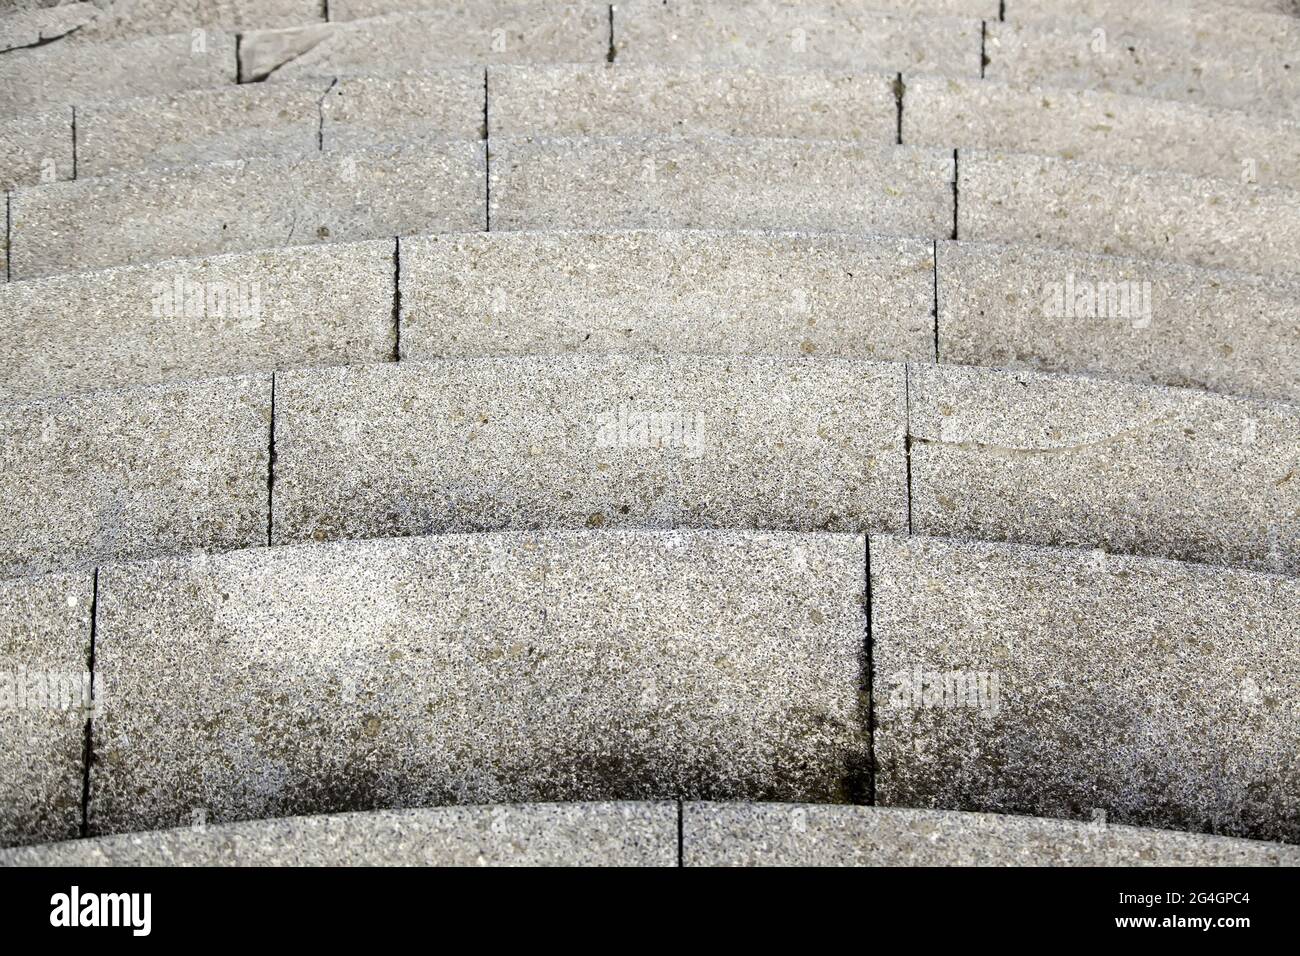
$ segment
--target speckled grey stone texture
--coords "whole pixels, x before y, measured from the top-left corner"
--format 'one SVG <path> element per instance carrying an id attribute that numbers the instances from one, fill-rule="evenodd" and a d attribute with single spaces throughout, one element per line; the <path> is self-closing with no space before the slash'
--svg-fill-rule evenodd
<path id="1" fill-rule="evenodd" d="M 1024 813 L 1087 820 L 1101 812 L 1110 821 L 1292 842 L 1300 841 L 1300 756 L 1295 745 L 1300 727 L 1300 581 L 1283 577 L 1077 551 L 881 536 L 870 541 L 877 800 L 884 805 Z M 982 675 L 979 698 L 939 692 L 941 675 Z"/>
<path id="2" fill-rule="evenodd" d="M 981 28 L 979 20 L 944 17 L 910 17 L 901 13 L 882 13 L 854 0 L 825 0 L 810 4 L 762 0 L 750 3 L 743 0 L 680 0 L 667 5 L 656 0 L 623 0 L 615 5 L 614 35 L 616 64 L 649 64 L 739 66 L 761 69 L 835 69 L 900 71 L 913 70 L 979 77 Z"/>
<path id="3" fill-rule="evenodd" d="M 531 67 L 496 67 L 489 70 L 491 136 L 639 136 L 647 134 L 702 134 L 786 138 L 861 140 L 893 144 L 897 134 L 897 106 L 893 87 L 896 76 L 876 73 L 789 73 L 693 67 L 626 66 L 615 64 L 581 64 Z"/>
<path id="4" fill-rule="evenodd" d="M 1272 277 L 1202 269 L 1152 261 L 965 241 L 938 245 L 939 353 L 945 363 L 1019 368 L 1115 377 L 1146 384 L 1196 387 L 1254 398 L 1300 402 L 1300 283 Z"/>
<path id="5" fill-rule="evenodd" d="M 683 866 L 1300 866 L 1300 848 L 1280 844 L 1122 826 L 1092 825 L 1032 817 L 859 806 L 688 803 L 683 806 Z M 31 853 L 40 859 L 43 849 Z"/>
<path id="6" fill-rule="evenodd" d="M 270 376 L 249 376 L 91 393 L 83 396 L 0 405 L 0 577 L 90 566 L 108 559 L 197 550 L 247 547 L 266 540 L 268 455 L 270 423 Z"/>
<path id="7" fill-rule="evenodd" d="M 478 139 L 483 137 L 483 120 L 485 97 L 484 70 L 480 68 L 405 73 L 370 77 L 346 77 L 335 83 L 324 97 L 320 107 L 322 143 L 326 150 L 355 149 L 382 143 Z"/>
<path id="8" fill-rule="evenodd" d="M 401 148 L 382 148 L 301 160 L 262 159 L 147 172 L 16 190 L 12 198 L 11 277 L 19 279 L 159 260 L 328 241 L 374 239 L 407 233 L 481 229 L 484 224 L 484 153 L 482 143 L 448 142 Z"/>
<path id="9" fill-rule="evenodd" d="M 484 802 L 673 798 L 843 800 L 861 785 L 867 746 L 860 694 L 865 663 L 865 542 L 861 536 L 675 532 L 476 535 L 299 546 L 101 568 L 95 660 L 113 700 L 95 726 L 89 822 L 92 835 L 188 823 L 196 809 L 211 823 L 304 813 Z"/>
<path id="10" fill-rule="evenodd" d="M 92 22 L 76 34 L 76 39 L 99 42 L 105 39 L 218 28 L 234 33 L 260 28 L 288 27 L 322 20 L 322 0 L 107 0 L 97 0 L 96 5 L 103 8 Z"/>
<path id="11" fill-rule="evenodd" d="M 1253 186 L 1168 172 L 1144 171 L 1028 155 L 962 150 L 959 157 L 958 237 L 962 239 L 1035 243 L 1097 253 L 1164 259 L 1197 266 L 1300 276 L 1300 190 Z"/>
<path id="12" fill-rule="evenodd" d="M 839 531 L 896 530 L 906 525 L 903 366 L 831 359 L 682 356 L 566 355 L 460 360 L 283 372 L 277 376 L 273 542 L 469 531 L 549 528 L 675 527 Z"/>
<path id="13" fill-rule="evenodd" d="M 0 53 L 23 48 L 53 43 L 74 33 L 99 13 L 93 3 L 63 3 L 57 6 L 49 6 L 12 10 L 0 4 Z"/>
<path id="14" fill-rule="evenodd" d="M 999 0 L 870 0 L 869 7 L 874 10 L 895 11 L 912 15 L 947 15 L 996 18 L 999 11 Z M 330 0 L 330 20 L 350 20 L 396 12 L 421 10 L 439 6 L 443 0 Z M 622 2 L 615 4 L 616 15 L 624 11 L 628 4 Z M 1271 0 L 1271 2 L 1286 2 L 1286 0 Z M 1269 0 L 1256 0 L 1256 2 L 1269 2 Z"/>
<path id="15" fill-rule="evenodd" d="M 201 378 L 295 365 L 329 365 L 392 360 L 397 335 L 392 314 L 394 245 L 392 239 L 365 243 L 341 243 L 171 261 L 0 285 L 0 401 L 15 401 L 110 387 Z"/>
<path id="16" fill-rule="evenodd" d="M 459 234 L 401 240 L 402 357 L 406 358 L 619 351 L 831 356 L 891 360 L 933 360 L 933 246 L 927 241 L 816 234 L 675 231 L 598 233 L 530 232 Z"/>
<path id="17" fill-rule="evenodd" d="M 1300 123 L 1152 98 L 1089 91 L 1027 87 L 956 78 L 918 76 L 904 78 L 903 143 L 920 146 L 1000 149 L 1108 164 L 1164 169 L 1269 186 L 1300 187 Z"/>
<path id="18" fill-rule="evenodd" d="M 915 533 L 1047 544 L 1094 546 L 1117 552 L 1199 561 L 1300 574 L 1300 406 L 1251 401 L 1186 390 L 1139 386 L 1088 378 L 950 366 L 910 366 L 911 516 Z"/>
<path id="19" fill-rule="evenodd" d="M 83 707 L 90 702 L 88 666 L 90 648 L 92 592 L 91 575 L 55 575 L 0 582 L 0 755 L 0 847 L 68 839 L 78 835 L 81 819 L 86 712 Z"/>
<path id="20" fill-rule="evenodd" d="M 0 189 L 8 190 L 20 185 L 33 185 L 43 182 L 67 180 L 73 177 L 73 157 L 72 108 L 32 114 L 0 122 Z"/>
<path id="21" fill-rule="evenodd" d="M 366 812 L 268 820 L 76 840 L 0 852 L 0 866 L 675 866 L 677 859 L 677 806 L 672 803 L 568 803 L 456 807 Z"/>
<path id="22" fill-rule="evenodd" d="M 494 139 L 490 143 L 490 222 L 492 230 L 539 229 L 697 228 L 838 231 L 945 238 L 951 234 L 953 158 L 950 152 L 883 145 L 817 141 L 672 136 L 629 138 Z"/>

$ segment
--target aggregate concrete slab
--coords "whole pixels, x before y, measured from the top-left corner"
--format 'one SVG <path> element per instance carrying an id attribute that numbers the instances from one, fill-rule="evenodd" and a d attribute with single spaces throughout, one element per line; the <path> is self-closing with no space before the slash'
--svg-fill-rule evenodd
<path id="1" fill-rule="evenodd" d="M 214 28 L 236 33 L 262 28 L 289 27 L 323 20 L 323 8 L 320 0 L 109 0 L 97 0 L 95 5 L 100 8 L 95 18 L 76 34 L 76 39 L 97 42 L 112 38 L 173 33 L 188 33 L 196 29 L 210 30 Z"/>
<path id="2" fill-rule="evenodd" d="M 306 159 L 260 159 L 138 173 L 16 190 L 11 197 L 10 277 L 18 279 L 175 258 L 332 241 L 373 239 L 409 233 L 481 229 L 484 224 L 485 164 L 482 143 L 444 142 L 401 148 L 379 148 Z"/>
<path id="3" fill-rule="evenodd" d="M 0 582 L 0 738 L 5 742 L 0 751 L 0 847 L 70 839 L 78 834 L 81 824 L 85 745 L 86 705 L 90 703 L 88 664 L 90 651 L 92 588 L 90 574 L 64 574 Z"/>
<path id="4" fill-rule="evenodd" d="M 538 229 L 702 228 L 837 231 L 939 238 L 951 235 L 953 158 L 950 152 L 866 143 L 672 136 L 628 138 L 493 139 L 490 143 L 490 227 L 495 230 Z"/>
<path id="5" fill-rule="evenodd" d="M 0 401 L 26 400 L 88 390 L 272 370 L 276 367 L 390 361 L 397 339 L 392 310 L 394 291 L 394 242 L 390 240 L 331 244 L 170 261 L 0 285 Z"/>
<path id="6" fill-rule="evenodd" d="M 678 809 L 675 803 L 627 803 L 526 804 L 377 811 L 254 821 L 93 838 L 0 851 L 1 866 L 676 866 Z"/>
<path id="7" fill-rule="evenodd" d="M 812 4 L 737 0 L 685 1 L 666 4 L 652 0 L 625 0 L 614 6 L 614 61 L 619 64 L 702 65 L 778 69 L 917 71 L 980 77 L 981 24 L 978 19 L 943 17 L 914 17 L 867 8 L 855 0 L 825 0 Z"/>
<path id="8" fill-rule="evenodd" d="M 706 134 L 781 138 L 859 140 L 893 144 L 898 133 L 894 75 L 863 73 L 783 73 L 743 69 L 577 64 L 529 67 L 495 67 L 489 70 L 489 120 L 492 136 L 640 136 L 648 134 Z"/>
<path id="9" fill-rule="evenodd" d="M 85 106 L 77 110 L 77 157 L 79 178 L 94 177 L 154 168 L 276 156 L 313 157 L 319 150 L 319 103 L 328 83 L 273 84 L 248 84 Z"/>
<path id="10" fill-rule="evenodd" d="M 391 75 L 367 77 L 346 77 L 333 84 L 321 102 L 321 142 L 325 150 L 349 150 L 385 143 L 452 140 L 477 140 L 484 137 L 485 74 L 483 69 L 475 67 L 450 70 L 399 73 Z"/>
<path id="11" fill-rule="evenodd" d="M 1140 386 L 1096 379 L 966 367 L 914 365 L 910 367 L 911 515 L 915 533 L 1029 543 L 1100 547 L 1110 551 L 1198 561 L 1294 574 L 1300 571 L 1300 406 L 1251 401 L 1188 390 Z"/>
<path id="12" fill-rule="evenodd" d="M 1163 169 L 1268 186 L 1300 187 L 1300 123 L 1172 101 L 1092 91 L 1019 86 L 955 78 L 918 76 L 905 78 L 903 142 L 910 145 L 1005 150 L 1101 163 Z"/>
<path id="13" fill-rule="evenodd" d="M 860 785 L 868 745 L 860 700 L 865 654 L 865 541 L 861 536 L 675 532 L 472 535 L 286 547 L 101 568 L 95 659 L 114 702 L 95 723 L 89 823 L 92 835 L 179 825 L 198 816 L 210 823 L 293 814 L 467 803 L 673 798 L 843 800 Z"/>
<path id="14" fill-rule="evenodd" d="M 1088 552 L 883 536 L 870 541 L 877 800 L 884 805 L 1017 813 L 1180 829 L 1295 843 L 1300 837 L 1300 757 L 1295 745 L 1300 727 L 1300 580 L 1277 576 Z"/>
<path id="15" fill-rule="evenodd" d="M 1283 844 L 1132 827 L 1084 824 L 1032 817 L 864 806 L 719 803 L 686 803 L 683 807 L 683 866 L 1300 866 L 1300 849 Z M 41 858 L 44 847 L 20 855 Z"/>
<path id="16" fill-rule="evenodd" d="M 5 53 L 18 49 L 52 43 L 77 31 L 99 13 L 93 3 L 67 3 L 53 6 L 14 10 L 0 9 L 0 53 Z"/>
<path id="17" fill-rule="evenodd" d="M 734 232 L 632 232 L 505 232 L 416 237 L 401 240 L 401 344 L 403 358 L 437 358 L 566 352 L 687 352 L 711 354 L 811 355 L 888 360 L 933 360 L 933 246 L 924 240 L 870 238 L 849 235 Z"/>
<path id="18" fill-rule="evenodd" d="M 469 531 L 550 528 L 712 528 L 850 531 L 897 529 L 906 526 L 906 479 L 903 452 L 904 386 L 902 365 L 832 359 L 683 356 L 567 355 L 459 360 L 282 372 L 277 377 L 273 542 Z"/>
<path id="19" fill-rule="evenodd" d="M 266 541 L 268 456 L 270 423 L 270 377 L 260 375 L 97 392 L 81 396 L 0 405 L 0 577 L 85 567 L 107 560 L 197 550 L 245 547 Z"/>
<path id="20" fill-rule="evenodd" d="M 72 128 L 73 112 L 71 108 L 49 112 L 29 114 L 18 118 L 0 122 L 0 189 L 9 190 L 19 186 L 72 179 L 74 171 L 74 153 Z"/>
<path id="21" fill-rule="evenodd" d="M 870 0 L 869 7 L 874 10 L 894 11 L 911 15 L 945 15 L 978 18 L 982 17 L 996 19 L 999 12 L 999 0 Z M 330 19 L 342 21 L 383 15 L 388 13 L 417 11 L 441 6 L 441 0 L 330 0 Z M 616 15 L 628 5 L 624 1 L 615 5 Z M 1287 0 L 1271 0 L 1279 3 Z M 1269 0 L 1256 0 L 1263 3 Z"/>
<path id="22" fill-rule="evenodd" d="M 1300 402 L 1300 283 L 1279 278 L 1066 251 L 963 241 L 938 245 L 939 356 L 948 364 L 1006 367 L 1116 377 L 1139 383 L 1199 388 L 1260 399 Z"/>
<path id="23" fill-rule="evenodd" d="M 1300 275 L 1300 190 L 1255 186 L 1174 173 L 1122 168 L 1022 154 L 961 151 L 958 163 L 957 235 L 960 239 L 1034 243 L 1089 252 L 1168 260 L 1196 266 L 1295 276 Z"/>
<path id="24" fill-rule="evenodd" d="M 579 3 L 558 7 L 553 4 L 506 2 L 455 4 L 412 13 L 403 13 L 352 22 L 334 22 L 294 28 L 245 33 L 240 48 L 240 73 L 244 81 L 369 73 L 503 63 L 604 61 L 609 51 L 609 9 L 607 4 Z"/>

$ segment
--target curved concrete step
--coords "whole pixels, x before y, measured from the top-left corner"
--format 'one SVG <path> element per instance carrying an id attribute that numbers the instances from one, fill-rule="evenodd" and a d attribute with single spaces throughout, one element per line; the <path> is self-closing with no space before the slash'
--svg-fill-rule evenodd
<path id="1" fill-rule="evenodd" d="M 34 47 L 58 41 L 80 30 L 100 12 L 92 3 L 70 3 L 25 9 L 12 10 L 7 5 L 0 5 L 0 53 L 6 53 L 16 49 Z"/>
<path id="2" fill-rule="evenodd" d="M 1190 265 L 1293 277 L 1300 276 L 1300 190 L 1263 187 L 1172 173 L 1112 167 L 1023 154 L 964 151 L 959 154 L 957 196 L 957 238 L 981 241 L 1033 243 L 1087 252 L 1167 260 Z"/>
<path id="3" fill-rule="evenodd" d="M 234 34 L 251 29 L 295 26 L 323 19 L 320 0 L 96 0 L 92 2 L 66 2 L 62 0 L 44 0 L 47 5 L 7 12 L 0 6 L 0 52 L 6 48 L 3 39 L 12 39 L 15 45 L 28 45 L 38 41 L 93 42 L 190 32 L 196 29 L 225 31 Z"/>
<path id="4" fill-rule="evenodd" d="M 16 189 L 10 199 L 9 270 L 13 280 L 173 258 L 348 239 L 371 239 L 403 233 L 480 228 L 484 225 L 485 157 L 482 143 L 448 142 L 338 153 L 306 159 L 264 159 L 213 164 Z"/>
<path id="5" fill-rule="evenodd" d="M 989 81 L 909 75 L 905 78 L 902 117 L 902 142 L 909 145 L 1022 152 L 1104 164 L 1152 168 L 1268 186 L 1300 187 L 1300 124 L 1236 111 L 1113 93 L 1008 85 Z"/>
<path id="6" fill-rule="evenodd" d="M 489 224 L 494 230 L 545 229 L 705 228 L 840 231 L 937 238 L 950 236 L 953 219 L 952 198 L 953 156 L 943 151 L 862 143 L 674 136 L 619 138 L 496 139 L 489 143 Z"/>

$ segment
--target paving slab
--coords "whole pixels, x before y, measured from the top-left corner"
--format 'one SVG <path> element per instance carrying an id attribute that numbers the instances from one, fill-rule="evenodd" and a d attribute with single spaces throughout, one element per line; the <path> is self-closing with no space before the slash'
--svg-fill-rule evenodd
<path id="1" fill-rule="evenodd" d="M 903 142 L 909 145 L 1015 151 L 1107 164 L 1153 168 L 1269 186 L 1300 187 L 1300 123 L 1172 101 L 1092 91 L 1008 85 L 982 80 L 916 76 L 904 78 Z"/>
<path id="2" fill-rule="evenodd" d="M 996 19 L 999 11 L 999 0 L 871 0 L 864 5 L 874 10 L 894 11 L 915 15 L 949 15 L 973 18 L 986 17 Z M 442 5 L 442 0 L 330 0 L 330 20 L 352 20 L 397 12 L 405 12 L 435 8 Z M 625 2 L 615 3 L 616 13 L 629 5 Z M 493 2 L 493 0 L 475 0 L 475 2 Z M 1280 3 L 1287 0 L 1271 0 Z M 1268 0 L 1255 0 L 1262 3 Z"/>
<path id="3" fill-rule="evenodd" d="M 898 529 L 906 524 L 906 481 L 902 442 L 903 369 L 900 365 L 831 359 L 548 355 L 283 372 L 277 378 L 274 543 L 448 532 L 548 528 L 713 528 L 851 531 Z"/>
<path id="4" fill-rule="evenodd" d="M 73 34 L 99 14 L 93 3 L 67 3 L 53 6 L 13 10 L 0 8 L 0 53 L 52 43 Z"/>
<path id="5" fill-rule="evenodd" d="M 98 389 L 244 373 L 297 365 L 331 365 L 392 360 L 397 339 L 392 307 L 394 292 L 394 244 L 392 239 L 365 243 L 342 243 L 170 261 L 0 285 L 0 401 L 24 400 Z"/>
<path id="6" fill-rule="evenodd" d="M 625 0 L 614 6 L 614 61 L 621 65 L 701 65 L 775 69 L 917 71 L 978 77 L 980 73 L 981 24 L 977 18 L 913 17 L 901 13 L 880 12 L 853 0 L 826 0 L 812 4 L 765 1 L 715 0 L 706 3 L 689 0 L 665 4 L 651 0 Z"/>
<path id="7" fill-rule="evenodd" d="M 12 50 L 0 56 L 0 118 L 54 110 L 99 101 L 145 96 L 234 83 L 236 75 L 236 36 L 213 30 L 196 37 L 189 32 L 99 43 L 73 43 L 61 41 L 32 48 Z"/>
<path id="8" fill-rule="evenodd" d="M 157 554 L 245 547 L 266 542 L 271 377 L 258 375 L 96 392 L 87 395 L 0 405 L 0 576 L 17 576 L 88 567 L 107 560 Z"/>
<path id="9" fill-rule="evenodd" d="M 1196 266 L 1300 277 L 1300 190 L 1257 186 L 1174 173 L 1116 167 L 1022 154 L 961 151 L 958 163 L 957 235 L 961 239 L 1037 244 L 1097 253 L 1166 260 Z"/>
<path id="10" fill-rule="evenodd" d="M 629 232 L 601 233 L 535 232 L 457 234 L 401 240 L 401 345 L 403 358 L 438 358 L 571 352 L 686 352 L 708 354 L 812 355 L 889 360 L 933 360 L 933 246 L 924 240 L 868 238 L 848 235 L 737 232 Z"/>
<path id="11" fill-rule="evenodd" d="M 1149 384 L 1191 387 L 1261 399 L 1300 402 L 1300 283 L 1279 278 L 1040 248 L 961 241 L 938 244 L 939 355 L 945 363 L 1081 373 Z"/>
<path id="12" fill-rule="evenodd" d="M 675 533 L 472 535 L 275 548 L 100 569 L 96 661 L 115 702 L 96 723 L 89 822 L 92 835 L 186 824 L 197 816 L 211 823 L 296 814 L 468 803 L 675 798 L 844 800 L 861 785 L 868 742 L 861 718 L 865 623 L 865 540 L 855 535 Z"/>
<path id="13" fill-rule="evenodd" d="M 254 821 L 66 841 L 0 852 L 0 866 L 516 866 L 676 866 L 678 808 L 675 803 L 626 803 L 505 804 L 501 805 L 378 811 Z"/>
<path id="14" fill-rule="evenodd" d="M 0 736 L 5 742 L 0 752 L 0 846 L 6 847 L 67 839 L 77 836 L 81 825 L 87 707 L 91 702 L 89 671 L 92 587 L 90 574 L 65 574 L 0 582 Z"/>
<path id="15" fill-rule="evenodd" d="M 411 233 L 481 229 L 484 224 L 485 167 L 482 143 L 450 142 L 342 153 L 308 159 L 261 159 L 152 171 L 16 190 L 11 197 L 10 278 L 21 279 L 158 260 L 343 240 L 363 240 Z"/>
<path id="16" fill-rule="evenodd" d="M 544 3 L 495 2 L 451 5 L 423 11 L 361 20 L 246 33 L 240 46 L 240 72 L 244 81 L 369 73 L 506 63 L 604 61 L 609 51 L 609 5 L 585 2 L 560 7 Z"/>
<path id="17" fill-rule="evenodd" d="M 935 238 L 951 236 L 953 158 L 950 152 L 860 143 L 708 137 L 497 139 L 490 140 L 490 227 L 494 230 L 537 229 L 752 229 L 834 231 Z"/>
<path id="18" fill-rule="evenodd" d="M 73 113 L 71 108 L 43 113 L 36 113 L 0 122 L 0 189 L 9 190 L 19 186 L 72 179 L 74 174 Z"/>
<path id="19" fill-rule="evenodd" d="M 894 75 L 854 73 L 789 73 L 693 67 L 626 66 L 621 64 L 578 64 L 534 67 L 495 67 L 489 70 L 489 122 L 492 136 L 640 136 L 648 134 L 707 134 L 780 138 L 859 140 L 894 144 L 898 133 Z"/>
<path id="20" fill-rule="evenodd" d="M 1300 581 L 1291 578 L 1089 552 L 885 536 L 870 541 L 876 790 L 881 805 L 1016 813 L 1188 830 L 1295 843 L 1300 836 L 1300 757 L 1294 745 L 1300 728 Z"/>
<path id="21" fill-rule="evenodd" d="M 101 8 L 96 17 L 76 35 L 76 39 L 97 42 L 112 38 L 189 32 L 196 29 L 210 30 L 214 28 L 238 33 L 260 28 L 290 27 L 323 20 L 322 0 L 109 0 L 97 0 L 95 5 Z"/>
<path id="22" fill-rule="evenodd" d="M 1300 571 L 1300 406 L 1252 401 L 1182 389 L 1166 389 L 1081 377 L 921 364 L 910 366 L 911 516 L 915 533 L 1037 544 L 1071 545 L 1295 574 Z"/>
<path id="23" fill-rule="evenodd" d="M 369 77 L 347 77 L 335 82 L 321 102 L 321 143 L 325 150 L 352 150 L 385 143 L 411 143 L 419 141 L 476 140 L 484 137 L 485 74 L 483 69 L 475 67 L 425 72 L 411 72 Z"/>
<path id="24" fill-rule="evenodd" d="M 683 807 L 683 866 L 1294 866 L 1300 864 L 1300 849 L 1283 844 L 1132 827 L 1084 824 L 1033 817 L 861 806 L 687 803 Z M 22 853 L 22 857 L 43 857 L 42 848 Z"/>

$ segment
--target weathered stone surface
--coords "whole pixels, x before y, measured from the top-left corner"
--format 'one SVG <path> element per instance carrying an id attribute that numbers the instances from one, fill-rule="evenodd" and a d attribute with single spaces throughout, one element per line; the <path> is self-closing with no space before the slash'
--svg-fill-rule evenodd
<path id="1" fill-rule="evenodd" d="M 303 813 L 483 802 L 677 798 L 838 800 L 859 785 L 868 747 L 860 697 L 864 663 L 865 543 L 861 536 L 675 532 L 665 533 L 473 535 L 291 547 L 101 568 L 95 662 L 113 696 L 104 716 L 96 721 L 89 822 L 93 835 L 174 825 L 202 811 L 210 823 Z"/>
<path id="2" fill-rule="evenodd" d="M 712 228 L 837 231 L 947 238 L 952 232 L 952 153 L 884 145 L 711 137 L 646 137 L 642 138 L 493 139 L 490 143 L 490 225 L 493 230 L 532 229 Z"/>
<path id="3" fill-rule="evenodd" d="M 877 800 L 888 805 L 1025 813 L 1085 820 L 1099 813 L 1114 822 L 1295 842 L 1300 839 L 1300 758 L 1295 745 L 1300 728 L 1300 581 L 1282 577 L 1091 553 L 883 536 L 870 544 Z"/>
<path id="4" fill-rule="evenodd" d="M 322 147 L 329 150 L 357 149 L 384 143 L 453 140 L 477 140 L 483 138 L 485 92 L 483 68 L 461 69 L 367 77 L 347 77 L 335 83 L 320 103 Z"/>
<path id="5" fill-rule="evenodd" d="M 110 559 L 195 550 L 245 547 L 266 541 L 270 376 L 250 376 L 92 393 L 84 396 L 0 405 L 0 577 L 89 566 Z"/>
<path id="6" fill-rule="evenodd" d="M 0 866 L 672 866 L 677 862 L 677 806 L 672 803 L 569 803 L 455 807 L 384 811 L 267 820 L 68 841 L 0 852 Z"/>
<path id="7" fill-rule="evenodd" d="M 625 0 L 615 5 L 614 42 L 617 64 L 704 65 L 780 69 L 919 71 L 978 77 L 980 72 L 981 24 L 978 20 L 882 13 L 853 0 L 823 0 L 814 4 L 735 0 L 685 1 L 666 4 L 652 0 Z"/>
<path id="8" fill-rule="evenodd" d="M 569 355 L 481 359 L 285 372 L 277 376 L 274 542 L 482 530 L 520 530 L 550 527 L 674 527 L 853 531 L 897 529 L 906 524 L 903 368 L 898 365 L 819 359 Z"/>
<path id="9" fill-rule="evenodd" d="M 895 11 L 912 15 L 949 15 L 978 18 L 983 17 L 996 19 L 999 12 L 999 0 L 872 0 L 866 5 L 874 10 Z M 443 0 L 330 0 L 330 20 L 351 20 L 397 12 L 406 12 L 439 7 Z M 615 7 L 616 18 L 629 4 L 620 1 Z M 1255 2 L 1267 2 L 1284 3 L 1288 0 L 1255 0 Z"/>
<path id="10" fill-rule="evenodd" d="M 1195 387 L 1256 398 L 1300 402 L 1300 284 L 1273 277 L 1199 269 L 1160 262 L 965 241 L 938 245 L 939 356 L 949 364 L 1010 367 L 1116 377 L 1146 384 Z"/>
<path id="11" fill-rule="evenodd" d="M 54 6 L 9 11 L 0 5 L 0 53 L 54 42 L 76 32 L 97 15 L 98 11 L 92 3 L 67 3 Z"/>
<path id="12" fill-rule="evenodd" d="M 962 151 L 958 163 L 958 235 L 959 239 L 1036 243 L 1089 252 L 1168 260 L 1203 267 L 1300 276 L 1300 190 L 1260 187 L 1172 173 L 1126 169 L 1029 155 Z"/>
<path id="13" fill-rule="evenodd" d="M 19 279 L 185 256 L 195 256 L 326 241 L 371 239 L 399 234 L 482 228 L 484 221 L 484 151 L 481 143 L 447 142 L 404 148 L 383 148 L 302 160 L 262 159 L 156 171 L 17 190 L 11 198 L 11 278 Z"/>
<path id="14" fill-rule="evenodd" d="M 156 95 L 163 93 L 232 83 L 235 79 L 236 44 L 234 35 L 212 30 L 204 34 L 200 43 L 190 32 L 100 43 L 73 43 L 62 41 L 33 48 L 13 50 L 0 56 L 0 118 L 120 98 Z"/>
<path id="15" fill-rule="evenodd" d="M 403 13 L 361 21 L 310 25 L 304 27 L 246 33 L 240 47 L 240 75 L 245 81 L 313 76 L 334 77 L 348 74 L 505 63 L 605 61 L 609 47 L 609 16 L 607 4 L 583 3 L 560 7 L 545 3 L 504 2 L 456 4 L 408 14 Z"/>
<path id="16" fill-rule="evenodd" d="M 319 103 L 328 83 L 273 84 L 249 84 L 86 106 L 77 110 L 77 156 L 79 177 L 95 177 L 153 168 L 275 156 L 310 158 L 319 152 Z"/>
<path id="17" fill-rule="evenodd" d="M 1031 543 L 1097 546 L 1111 551 L 1226 564 L 1294 574 L 1300 572 L 1300 407 L 1086 378 L 946 366 L 913 365 L 910 370 L 911 516 L 915 533 Z"/>
<path id="18" fill-rule="evenodd" d="M 647 134 L 706 134 L 785 138 L 860 140 L 894 144 L 897 136 L 897 109 L 893 75 L 861 73 L 782 73 L 710 68 L 579 64 L 538 67 L 500 67 L 489 70 L 489 120 L 492 136 L 639 136 Z"/>
<path id="19" fill-rule="evenodd" d="M 1102 826 L 1031 817 L 860 806 L 700 803 L 683 805 L 683 866 L 1300 866 L 1300 848 L 1281 844 L 1122 826 Z M 44 848 L 19 854 L 19 858 L 46 859 Z"/>
<path id="20" fill-rule="evenodd" d="M 1103 37 L 1090 30 L 989 22 L 985 39 L 986 77 L 994 80 L 1057 87 L 1073 87 L 1178 100 L 1300 120 L 1300 66 L 1294 57 L 1262 56 L 1255 50 L 1236 51 L 1221 45 L 1190 52 L 1185 44 L 1154 34 Z"/>
<path id="21" fill-rule="evenodd" d="M 99 0 L 96 5 L 104 9 L 77 35 L 77 39 L 96 41 L 116 37 L 129 37 L 217 28 L 235 33 L 256 29 L 295 26 L 322 20 L 323 7 L 320 0 L 113 0 L 107 3 Z"/>
<path id="22" fill-rule="evenodd" d="M 13 401 L 109 387 L 201 378 L 297 365 L 343 364 L 391 360 L 396 342 L 393 314 L 394 248 L 392 241 L 331 244 L 173 261 L 0 285 L 0 401 Z"/>
<path id="23" fill-rule="evenodd" d="M 9 190 L 19 186 L 71 179 L 74 171 L 72 121 L 72 108 L 28 115 L 0 123 L 0 189 Z"/>
<path id="24" fill-rule="evenodd" d="M 401 342 L 403 358 L 435 358 L 566 352 L 691 352 L 709 354 L 811 355 L 890 360 L 933 360 L 933 247 L 926 241 L 825 234 L 673 232 L 547 233 L 515 232 L 416 237 L 401 240 Z"/>
<path id="25" fill-rule="evenodd" d="M 0 749 L 0 847 L 68 839 L 77 836 L 81 824 L 86 712 L 83 705 L 90 703 L 88 665 L 90 649 L 91 576 L 87 574 L 47 576 L 0 582 L 0 738 L 5 743 Z"/>
<path id="26" fill-rule="evenodd" d="M 1013 86 L 980 80 L 917 76 L 906 78 L 903 118 L 903 142 L 909 145 L 1007 150 L 1101 163 L 1163 169 L 1271 186 L 1300 187 L 1300 123 L 1165 100 L 1090 91 Z"/>

